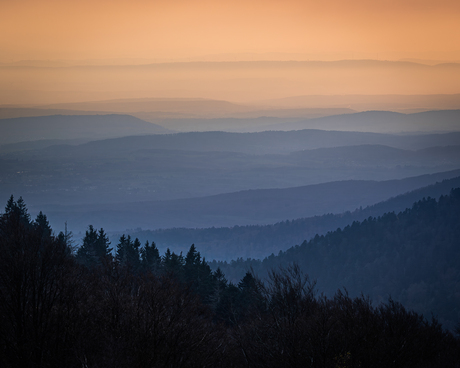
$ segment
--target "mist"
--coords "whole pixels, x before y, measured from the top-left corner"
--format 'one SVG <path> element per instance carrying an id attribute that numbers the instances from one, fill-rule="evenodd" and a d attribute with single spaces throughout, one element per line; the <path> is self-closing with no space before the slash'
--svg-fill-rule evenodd
<path id="1" fill-rule="evenodd" d="M 89 1 L 67 2 L 25 0 L 3 3 L 0 35 L 0 198 L 5 205 L 0 215 L 0 367 L 253 367 L 458 367 L 460 347 L 460 224 L 460 53 L 459 2 L 446 1 L 363 2 L 263 1 Z"/>
<path id="2" fill-rule="evenodd" d="M 306 61 L 277 62 L 273 61 L 167 63 L 144 65 L 106 66 L 44 67 L 12 66 L 0 66 L 0 76 L 8 88 L 0 89 L 0 97 L 4 104 L 45 104 L 79 102 L 127 98 L 162 97 L 203 98 L 224 100 L 241 103 L 252 103 L 256 101 L 306 95 L 415 95 L 454 94 L 459 93 L 460 71 L 458 64 L 440 64 L 432 66 L 406 62 L 363 60 L 347 60 L 334 62 Z"/>

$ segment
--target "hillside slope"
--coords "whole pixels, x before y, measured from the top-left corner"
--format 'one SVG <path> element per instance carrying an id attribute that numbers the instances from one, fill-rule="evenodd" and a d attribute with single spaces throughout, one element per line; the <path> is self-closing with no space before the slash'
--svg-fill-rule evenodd
<path id="1" fill-rule="evenodd" d="M 437 198 L 450 192 L 451 188 L 460 187 L 460 177 L 456 177 L 401 194 L 379 203 L 349 212 L 339 213 L 329 213 L 318 216 L 294 219 L 287 216 L 285 220 L 268 225 L 253 225 L 225 227 L 197 228 L 181 228 L 177 227 L 154 230 L 131 230 L 122 232 L 138 238 L 144 242 L 148 240 L 154 240 L 159 248 L 164 251 L 168 248 L 186 252 L 191 243 L 194 243 L 208 260 L 229 260 L 237 258 L 251 258 L 262 259 L 272 253 L 277 254 L 281 250 L 285 250 L 296 244 L 300 244 L 305 240 L 309 240 L 317 234 L 323 235 L 329 232 L 348 225 L 355 221 L 361 221 L 371 216 L 375 217 L 391 211 L 399 212 L 411 207 L 413 203 L 425 197 Z M 228 276 L 233 280 L 239 280 L 245 275 L 243 270 L 238 275 L 229 271 Z M 118 239 L 123 233 L 119 231 L 110 233 L 111 239 Z M 382 188 L 386 183 L 373 183 Z M 339 196 L 334 196 L 330 201 L 337 200 Z M 408 181 L 403 180 L 398 184 L 402 185 Z M 99 219 L 98 226 L 104 226 Z M 133 212 L 129 217 L 135 216 Z M 366 183 L 371 187 L 371 183 Z"/>
<path id="2" fill-rule="evenodd" d="M 321 215 L 329 213 L 341 213 L 374 204 L 400 194 L 446 179 L 458 177 L 460 172 L 457 170 L 429 175 L 413 177 L 400 180 L 376 181 L 353 180 L 341 181 L 292 188 L 243 191 L 212 196 L 184 199 L 156 201 L 105 203 L 86 203 L 67 205 L 59 202 L 29 206 L 33 209 L 40 209 L 46 212 L 53 226 L 60 229 L 66 220 L 72 231 L 84 231 L 90 223 L 110 231 L 122 231 L 128 228 L 161 229 L 185 227 L 192 228 L 273 224 L 282 221 Z M 283 248 L 276 248 L 269 251 L 263 247 L 252 253 L 253 247 L 246 247 L 243 253 L 229 250 L 228 256 L 263 256 Z M 212 252 L 212 257 L 218 257 L 217 252 Z M 296 242 L 302 241 L 306 238 L 297 238 Z"/>
<path id="3" fill-rule="evenodd" d="M 428 317 L 432 311 L 446 328 L 453 328 L 459 320 L 460 306 L 460 263 L 460 188 L 451 190 L 450 195 L 442 196 L 438 199 L 426 198 L 413 204 L 412 208 L 398 213 L 391 212 L 379 217 L 371 217 L 361 222 L 356 221 L 344 228 L 314 238 L 277 255 L 273 255 L 261 261 L 242 261 L 217 264 L 227 276 L 233 268 L 247 269 L 251 266 L 256 273 L 263 277 L 270 269 L 296 262 L 312 278 L 317 280 L 318 290 L 332 296 L 336 290 L 345 287 L 351 295 L 368 294 L 376 302 L 386 300 L 389 296 Z"/>

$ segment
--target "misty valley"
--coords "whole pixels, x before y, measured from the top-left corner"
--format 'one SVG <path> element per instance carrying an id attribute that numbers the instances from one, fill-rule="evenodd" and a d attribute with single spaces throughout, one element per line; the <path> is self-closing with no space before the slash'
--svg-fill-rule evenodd
<path id="1" fill-rule="evenodd" d="M 256 106 L 204 99 L 127 99 L 86 103 L 0 107 L 0 197 L 6 205 L 0 216 L 0 363 L 6 367 L 284 367 L 459 367 L 460 353 L 460 110 L 390 111 L 356 111 L 335 103 L 321 108 L 282 106 L 280 100 Z M 387 96 L 384 104 L 402 102 Z M 439 97 L 429 100 L 439 105 Z"/>
<path id="2" fill-rule="evenodd" d="M 367 0 L 188 0 L 184 1 L 146 0 L 6 0 L 0 1 L 0 368 L 460 368 L 460 0 L 371 1 Z"/>

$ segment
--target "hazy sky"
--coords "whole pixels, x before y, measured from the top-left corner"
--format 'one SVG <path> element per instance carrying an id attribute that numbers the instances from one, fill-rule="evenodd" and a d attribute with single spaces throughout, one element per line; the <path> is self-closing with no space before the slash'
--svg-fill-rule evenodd
<path id="1" fill-rule="evenodd" d="M 441 60 L 460 60 L 460 1 L 454 0 L 262 0 L 121 0 L 0 0 L 0 63 L 28 59 L 102 59 L 121 58 L 170 59 L 193 58 L 216 54 L 269 53 L 301 54 L 296 58 L 333 59 L 370 58 L 377 59 L 419 58 Z"/>

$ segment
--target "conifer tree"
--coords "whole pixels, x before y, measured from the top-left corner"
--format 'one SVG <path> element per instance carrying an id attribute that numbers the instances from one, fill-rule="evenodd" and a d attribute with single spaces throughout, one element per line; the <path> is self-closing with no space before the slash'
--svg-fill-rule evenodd
<path id="1" fill-rule="evenodd" d="M 67 352 L 71 350 L 76 317 L 75 308 L 76 292 L 79 286 L 74 276 L 74 261 L 65 245 L 50 234 L 50 228 L 45 216 L 41 212 L 36 222 L 30 223 L 26 207 L 23 201 L 15 202 L 11 195 L 4 213 L 0 217 L 0 367 L 56 367 L 56 361 L 62 366 L 72 366 L 71 357 Z"/>
<path id="2" fill-rule="evenodd" d="M 169 247 L 163 257 L 163 263 L 164 271 L 168 274 L 172 275 L 174 277 L 178 280 L 182 281 L 183 275 L 184 257 L 182 256 L 182 252 L 178 255 L 175 253 L 170 251 Z"/>
<path id="3" fill-rule="evenodd" d="M 45 215 L 40 211 L 35 220 L 34 224 L 36 228 L 40 233 L 41 231 L 41 236 L 44 238 L 51 236 L 52 230 L 47 219 L 46 215 Z"/>
<path id="4" fill-rule="evenodd" d="M 77 257 L 78 261 L 88 267 L 93 267 L 102 265 L 105 260 L 110 256 L 112 250 L 113 249 L 109 248 L 110 242 L 108 237 L 102 228 L 97 232 L 91 224 L 85 234 L 82 245 L 77 252 Z"/>
<path id="5" fill-rule="evenodd" d="M 141 263 L 144 270 L 150 271 L 156 273 L 160 269 L 161 263 L 161 259 L 158 248 L 157 248 L 155 243 L 152 241 L 151 246 L 147 240 L 145 244 L 141 251 Z"/>
<path id="6" fill-rule="evenodd" d="M 223 293 L 224 293 L 228 286 L 228 281 L 223 273 L 219 267 L 212 275 L 214 282 L 212 295 L 210 297 L 210 301 L 214 308 L 215 310 L 221 301 Z"/>
<path id="7" fill-rule="evenodd" d="M 30 214 L 29 214 L 26 206 L 21 196 L 18 200 L 19 201 L 14 201 L 14 197 L 12 194 L 9 199 L 5 208 L 5 216 L 9 217 L 13 216 L 18 218 L 23 224 L 29 226 L 30 224 Z"/>
<path id="8" fill-rule="evenodd" d="M 197 265 L 200 263 L 201 259 L 200 253 L 196 250 L 196 248 L 194 244 L 192 244 L 185 258 L 185 266 L 188 267 L 192 267 Z"/>
<path id="9" fill-rule="evenodd" d="M 23 200 L 22 196 L 18 198 L 17 205 L 17 206 L 21 214 L 27 222 L 31 223 L 30 222 L 30 215 L 28 212 L 27 207 L 24 200 Z"/>
<path id="10" fill-rule="evenodd" d="M 117 250 L 115 258 L 118 264 L 123 267 L 127 267 L 135 271 L 139 269 L 141 264 L 139 249 L 141 244 L 138 238 L 135 239 L 133 243 L 129 234 L 126 238 L 124 234 L 120 238 L 117 246 Z"/>
<path id="11" fill-rule="evenodd" d="M 96 247 L 97 239 L 97 233 L 93 226 L 94 225 L 89 225 L 88 229 L 85 233 L 85 237 L 83 238 L 83 242 L 82 246 L 78 249 L 77 254 L 77 260 L 81 263 L 88 267 L 94 267 L 97 263 Z"/>
<path id="12" fill-rule="evenodd" d="M 101 260 L 106 258 L 107 257 L 111 256 L 111 251 L 112 253 L 113 248 L 109 248 L 110 244 L 111 244 L 107 235 L 104 231 L 102 227 L 98 232 L 97 240 L 96 245 L 96 251 L 97 257 Z"/>

